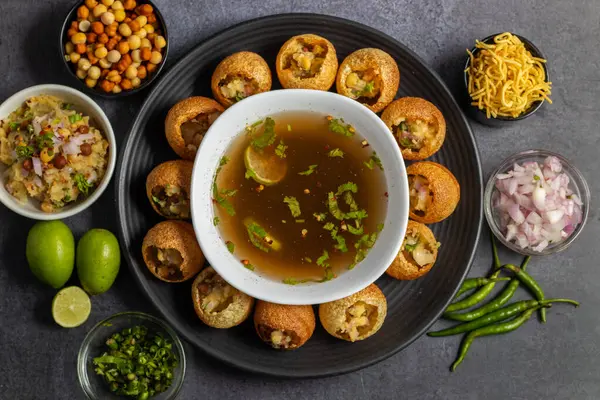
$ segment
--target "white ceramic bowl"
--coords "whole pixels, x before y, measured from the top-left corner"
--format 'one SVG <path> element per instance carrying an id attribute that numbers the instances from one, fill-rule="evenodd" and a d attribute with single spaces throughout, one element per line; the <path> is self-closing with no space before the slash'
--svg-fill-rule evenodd
<path id="1" fill-rule="evenodd" d="M 102 131 L 109 144 L 109 157 L 106 172 L 100 183 L 87 198 L 65 206 L 59 211 L 52 213 L 46 213 L 41 210 L 37 201 L 31 200 L 25 204 L 20 203 L 6 190 L 3 178 L 0 187 L 0 201 L 11 210 L 26 217 L 38 220 L 53 220 L 66 218 L 74 215 L 84 210 L 93 204 L 101 195 L 108 185 L 113 174 L 116 162 L 117 152 L 116 140 L 110 123 L 107 117 L 100 107 L 89 97 L 81 92 L 66 86 L 51 84 L 44 84 L 31 87 L 22 90 L 11 96 L 0 105 L 0 119 L 8 118 L 9 114 L 22 105 L 24 101 L 31 97 L 41 95 L 52 95 L 73 104 L 76 110 L 89 116 L 92 124 Z M 8 167 L 4 164 L 0 163 L 0 178 Z"/>
<path id="2" fill-rule="evenodd" d="M 382 275 L 397 255 L 407 227 L 409 201 L 407 176 L 402 156 L 394 137 L 378 116 L 359 103 L 343 96 L 328 92 L 309 90 L 278 90 L 249 97 L 226 110 L 213 124 L 204 138 L 196 157 L 192 178 L 191 195 L 192 220 L 199 243 L 207 259 L 217 272 L 231 285 L 250 296 L 270 302 L 284 304 L 318 304 L 343 298 L 363 289 Z M 353 269 L 340 274 L 337 278 L 323 283 L 302 284 L 291 286 L 248 270 L 230 253 L 213 222 L 214 213 L 211 188 L 213 179 L 220 159 L 225 153 L 233 139 L 243 132 L 246 125 L 284 111 L 310 111 L 342 118 L 355 127 L 357 132 L 366 139 L 383 162 L 388 195 L 388 206 L 384 229 L 366 258 Z"/>

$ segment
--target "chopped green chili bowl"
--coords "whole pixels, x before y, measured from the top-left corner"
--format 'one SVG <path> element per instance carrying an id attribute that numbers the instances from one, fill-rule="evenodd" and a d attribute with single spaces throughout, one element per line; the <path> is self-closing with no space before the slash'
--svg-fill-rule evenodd
<path id="1" fill-rule="evenodd" d="M 96 370 L 99 366 L 94 363 L 94 359 L 109 351 L 106 341 L 117 333 L 122 333 L 126 328 L 145 327 L 147 331 L 147 338 L 159 337 L 159 345 L 166 346 L 168 351 L 172 352 L 177 362 L 176 367 L 170 373 L 170 385 L 164 390 L 147 399 L 162 400 L 175 399 L 181 389 L 185 375 L 186 363 L 184 349 L 182 343 L 175 332 L 163 321 L 151 315 L 139 312 L 123 312 L 112 316 L 100 322 L 92 328 L 85 338 L 79 350 L 77 365 L 78 378 L 83 391 L 88 399 L 135 399 L 136 397 L 118 395 L 112 392 L 104 377 L 98 374 Z M 128 374 L 133 377 L 132 373 Z"/>

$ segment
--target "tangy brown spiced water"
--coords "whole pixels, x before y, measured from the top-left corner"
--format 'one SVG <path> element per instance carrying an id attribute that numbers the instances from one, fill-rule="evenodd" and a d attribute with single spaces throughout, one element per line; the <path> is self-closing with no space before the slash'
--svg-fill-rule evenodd
<path id="1" fill-rule="evenodd" d="M 292 284 L 308 281 L 328 280 L 360 262 L 373 245 L 384 221 L 387 202 L 385 178 L 380 160 L 360 134 L 342 120 L 312 112 L 293 113 L 289 112 L 271 116 L 250 126 L 231 145 L 221 163 L 213 189 L 216 223 L 232 254 L 241 260 L 241 264 L 262 274 Z"/>

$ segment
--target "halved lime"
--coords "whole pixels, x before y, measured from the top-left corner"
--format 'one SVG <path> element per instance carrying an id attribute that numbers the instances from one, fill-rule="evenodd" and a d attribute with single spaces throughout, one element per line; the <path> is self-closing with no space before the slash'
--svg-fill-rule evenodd
<path id="1" fill-rule="evenodd" d="M 55 296 L 52 302 L 52 315 L 56 323 L 61 326 L 67 328 L 71 328 L 79 326 L 87 320 L 91 311 L 91 305 L 90 298 L 84 290 L 75 286 L 70 286 L 59 291 Z"/>
<path id="2" fill-rule="evenodd" d="M 244 157 L 245 165 L 248 171 L 251 171 L 251 177 L 258 183 L 268 186 L 274 185 L 282 181 L 287 172 L 287 164 L 285 160 L 277 156 L 274 152 L 265 150 L 262 153 L 256 150 L 251 145 L 245 150 Z"/>

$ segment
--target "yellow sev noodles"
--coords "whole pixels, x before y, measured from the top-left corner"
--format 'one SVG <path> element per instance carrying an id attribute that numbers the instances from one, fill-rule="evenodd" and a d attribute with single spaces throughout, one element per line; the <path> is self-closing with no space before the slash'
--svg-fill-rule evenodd
<path id="1" fill-rule="evenodd" d="M 465 71 L 468 76 L 468 91 L 472 99 L 472 105 L 486 112 L 487 118 L 500 116 L 515 118 L 528 110 L 534 102 L 546 100 L 551 104 L 550 96 L 552 82 L 546 82 L 545 71 L 542 64 L 547 60 L 537 57 L 533 57 L 518 37 L 507 32 L 495 36 L 493 45 L 476 40 L 476 48 L 480 50 L 474 55 L 468 50 L 470 61 L 469 67 Z"/>

